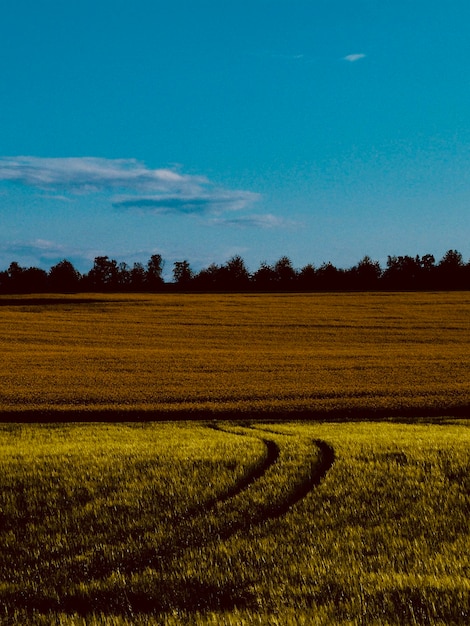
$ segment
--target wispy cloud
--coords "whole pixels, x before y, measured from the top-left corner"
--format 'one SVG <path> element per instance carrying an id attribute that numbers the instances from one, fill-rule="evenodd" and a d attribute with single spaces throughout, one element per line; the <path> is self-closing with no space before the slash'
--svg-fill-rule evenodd
<path id="1" fill-rule="evenodd" d="M 355 54 L 350 54 L 344 57 L 343 56 L 343 60 L 348 62 L 350 63 L 354 63 L 363 59 L 366 58 L 366 55 L 362 53 L 353 53 Z"/>
<path id="2" fill-rule="evenodd" d="M 226 218 L 214 218 L 209 221 L 213 225 L 232 226 L 242 228 L 260 228 L 264 229 L 289 228 L 289 229 L 298 227 L 300 224 L 292 220 L 287 219 L 270 214 L 261 214 L 257 215 L 241 216 Z"/>
<path id="3" fill-rule="evenodd" d="M 297 61 L 306 60 L 306 56 L 305 55 L 300 53 L 296 54 L 296 53 L 292 54 L 278 53 L 272 52 L 274 53 L 270 53 L 270 57 L 274 59 L 284 60 L 291 61 Z"/>
<path id="4" fill-rule="evenodd" d="M 314 59 L 308 55 L 303 53 L 299 51 L 289 51 L 287 52 L 275 50 L 263 50 L 252 53 L 252 56 L 261 59 L 283 62 L 294 63 L 311 63 Z"/>
<path id="5" fill-rule="evenodd" d="M 39 253 L 48 256 L 54 256 L 60 255 L 66 252 L 66 248 L 59 244 L 43 239 L 36 239 L 31 241 L 17 241 L 8 243 L 2 245 L 2 250 L 15 254 L 27 255 L 32 254 L 36 255 Z"/>
<path id="6" fill-rule="evenodd" d="M 144 164 L 134 159 L 108 159 L 93 157 L 45 158 L 26 156 L 0 157 L 0 181 L 6 181 L 50 192 L 76 194 L 110 192 L 112 205 L 117 208 L 146 210 L 158 213 L 198 213 L 215 212 L 241 209 L 260 198 L 257 194 L 248 191 L 232 190 L 221 188 L 203 176 L 189 175 L 169 168 L 151 169 Z"/>
<path id="7" fill-rule="evenodd" d="M 201 189 L 199 194 L 195 193 L 188 194 L 183 192 L 178 195 L 165 194 L 142 197 L 137 196 L 117 199 L 113 200 L 113 207 L 120 209 L 135 209 L 158 214 L 195 214 L 220 213 L 242 209 L 259 198 L 258 194 L 245 191 L 229 191 L 215 188 L 209 191 Z"/>
<path id="8" fill-rule="evenodd" d="M 203 177 L 185 176 L 171 169 L 150 169 L 135 159 L 108 159 L 92 157 L 46 158 L 30 156 L 21 156 L 17 157 L 0 157 L 0 180 L 16 182 L 28 186 L 44 189 L 65 189 L 72 192 L 116 189 L 125 188 L 144 189 L 148 187 L 155 189 L 165 189 L 179 185 L 200 184 L 207 181 Z"/>
<path id="9" fill-rule="evenodd" d="M 4 265 L 8 264 L 13 260 L 19 260 L 21 265 L 28 265 L 41 266 L 48 268 L 54 264 L 66 258 L 74 263 L 81 268 L 89 266 L 93 259 L 98 255 L 103 253 L 103 251 L 92 249 L 86 249 L 69 246 L 43 239 L 35 239 L 31 240 L 13 241 L 2 244 L 0 250 L 0 258 Z"/>

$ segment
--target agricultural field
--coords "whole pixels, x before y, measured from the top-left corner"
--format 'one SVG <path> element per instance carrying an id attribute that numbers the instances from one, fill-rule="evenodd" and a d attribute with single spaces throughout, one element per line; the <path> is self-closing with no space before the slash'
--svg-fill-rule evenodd
<path id="1" fill-rule="evenodd" d="M 189 294 L 23 297 L 0 297 L 0 349 L 4 365 L 0 372 L 0 418 L 15 421 L 42 416 L 47 420 L 101 418 L 166 417 L 200 417 L 259 413 L 313 416 L 358 416 L 466 414 L 470 404 L 470 292 L 450 293 L 284 294 Z"/>
<path id="2" fill-rule="evenodd" d="M 470 421 L 445 419 L 433 423 L 339 422 L 201 422 L 33 424 L 0 424 L 0 624 L 10 625 L 117 626 L 132 625 L 215 625 L 468 624 L 470 619 Z"/>
<path id="3" fill-rule="evenodd" d="M 69 295 L 0 297 L 0 347 L 4 366 L 0 372 L 0 625 L 122 626 L 375 625 L 462 625 L 470 623 L 470 293 Z"/>

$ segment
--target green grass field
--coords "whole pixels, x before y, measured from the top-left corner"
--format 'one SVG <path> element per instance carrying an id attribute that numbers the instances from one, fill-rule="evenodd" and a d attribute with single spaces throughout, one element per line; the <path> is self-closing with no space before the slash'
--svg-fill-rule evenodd
<path id="1" fill-rule="evenodd" d="M 237 625 L 467 625 L 470 621 L 470 377 L 470 293 L 385 294 L 70 296 L 0 298 L 0 345 L 5 365 L 0 373 L 0 624 L 10 626 Z"/>
<path id="2" fill-rule="evenodd" d="M 31 425 L 3 425 L 0 431 L 1 484 L 0 615 L 1 624 L 105 624 L 200 624 L 468 624 L 470 616 L 470 525 L 470 422 L 440 422 L 432 424 L 363 423 L 278 423 L 205 425 L 198 423 Z"/>

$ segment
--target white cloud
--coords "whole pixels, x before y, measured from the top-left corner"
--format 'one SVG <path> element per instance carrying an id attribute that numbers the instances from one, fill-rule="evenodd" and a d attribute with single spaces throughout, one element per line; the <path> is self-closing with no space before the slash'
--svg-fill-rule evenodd
<path id="1" fill-rule="evenodd" d="M 112 203 L 116 208 L 127 209 L 135 208 L 160 213 L 200 213 L 238 210 L 259 199 L 259 195 L 248 191 L 223 189 L 217 186 L 205 177 L 185 174 L 170 168 L 150 169 L 144 164 L 134 159 L 108 159 L 93 157 L 45 158 L 26 156 L 0 157 L 0 181 L 7 181 L 42 190 L 74 194 L 106 192 L 113 194 Z"/>
<path id="2" fill-rule="evenodd" d="M 0 180 L 16 182 L 24 185 L 46 189 L 65 189 L 71 191 L 97 191 L 105 189 L 134 188 L 142 189 L 148 187 L 161 189 L 177 185 L 200 184 L 206 180 L 200 177 L 185 176 L 169 169 L 159 169 L 151 170 L 135 159 L 108 159 L 92 157 L 47 158 L 24 156 L 17 157 L 0 157 Z"/>
<path id="3" fill-rule="evenodd" d="M 350 54 L 342 58 L 346 61 L 352 63 L 353 63 L 363 59 L 366 58 L 366 55 L 362 53 L 357 53 L 353 54 Z"/>

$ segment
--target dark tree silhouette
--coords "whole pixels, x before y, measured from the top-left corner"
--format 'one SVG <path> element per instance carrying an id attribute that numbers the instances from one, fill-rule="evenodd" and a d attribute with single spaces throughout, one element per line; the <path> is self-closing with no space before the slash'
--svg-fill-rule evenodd
<path id="1" fill-rule="evenodd" d="M 130 271 L 130 277 L 131 289 L 134 291 L 144 291 L 146 286 L 146 271 L 142 263 L 136 262 Z"/>
<path id="2" fill-rule="evenodd" d="M 41 292 L 46 292 L 48 288 L 48 276 L 46 271 L 42 269 L 35 267 L 31 267 L 22 272 L 22 287 L 21 291 L 26 293 Z"/>
<path id="3" fill-rule="evenodd" d="M 194 277 L 193 272 L 188 261 L 186 260 L 174 262 L 173 271 L 173 277 L 174 281 L 179 288 L 187 289 L 191 283 Z"/>
<path id="4" fill-rule="evenodd" d="M 157 290 L 161 290 L 164 283 L 162 275 L 164 264 L 161 254 L 153 254 L 147 264 L 146 278 L 146 282 L 147 288 L 152 291 Z"/>
<path id="5" fill-rule="evenodd" d="M 235 255 L 222 265 L 212 264 L 195 274 L 187 260 L 174 262 L 173 271 L 174 285 L 165 285 L 162 275 L 164 263 L 160 254 L 152 255 L 146 266 L 136 262 L 131 269 L 125 262 L 118 263 L 107 256 L 97 256 L 89 273 L 82 276 L 66 258 L 50 268 L 49 273 L 37 267 L 22 267 L 14 260 L 6 270 L 0 272 L 0 293 L 62 292 L 91 291 L 104 292 L 119 291 L 159 291 L 167 289 L 209 291 L 244 291 L 248 290 L 271 291 L 329 291 L 390 289 L 397 290 L 465 289 L 470 291 L 470 261 L 465 263 L 460 252 L 450 249 L 437 264 L 433 255 L 415 256 L 388 256 L 386 268 L 383 272 L 379 263 L 366 256 L 356 265 L 346 270 L 337 268 L 331 263 L 325 263 L 317 269 L 310 263 L 299 271 L 295 270 L 289 257 L 283 256 L 272 266 L 264 262 L 251 276 L 241 255 Z"/>
<path id="6" fill-rule="evenodd" d="M 253 280 L 255 288 L 264 291 L 270 291 L 274 289 L 277 281 L 277 275 L 273 267 L 265 262 L 261 262 L 259 269 L 253 274 Z"/>
<path id="7" fill-rule="evenodd" d="M 323 291 L 336 291 L 344 289 L 347 283 L 345 279 L 345 271 L 337 268 L 330 262 L 321 265 L 317 272 L 316 272 L 317 288 Z"/>
<path id="8" fill-rule="evenodd" d="M 316 289 L 316 270 L 313 264 L 307 264 L 298 272 L 297 281 L 298 286 L 300 290 L 305 291 L 310 291 Z"/>
<path id="9" fill-rule="evenodd" d="M 247 269 L 244 261 L 239 255 L 235 255 L 224 265 L 219 269 L 217 279 L 217 286 L 220 288 L 236 291 L 237 290 L 245 290 L 249 288 L 250 284 L 250 275 Z"/>
<path id="10" fill-rule="evenodd" d="M 437 266 L 437 280 L 438 286 L 442 289 L 454 290 L 455 289 L 470 288 L 470 284 L 464 284 L 466 275 L 465 266 L 461 253 L 456 250 L 448 250 Z"/>
<path id="11" fill-rule="evenodd" d="M 427 254 L 422 256 L 420 260 L 419 259 L 421 269 L 420 272 L 420 283 L 419 287 L 422 289 L 430 289 L 432 288 L 435 277 L 436 268 L 435 263 L 435 258 L 432 254 Z"/>
<path id="12" fill-rule="evenodd" d="M 47 272 L 39 268 L 33 267 L 26 268 L 21 266 L 16 262 L 12 262 L 4 275 L 4 277 L 8 292 L 13 293 L 26 293 L 43 292 L 47 291 L 48 283 L 47 277 Z"/>
<path id="13" fill-rule="evenodd" d="M 56 292 L 74 292 L 78 290 L 80 285 L 81 275 L 74 267 L 70 261 L 65 259 L 50 268 L 48 276 L 48 279 L 50 290 Z"/>
<path id="14" fill-rule="evenodd" d="M 10 279 L 9 279 L 8 271 L 4 270 L 0 272 L 0 293 L 7 293 L 10 291 L 9 286 Z"/>
<path id="15" fill-rule="evenodd" d="M 295 285 L 297 275 L 293 267 L 291 260 L 287 256 L 283 256 L 276 262 L 273 268 L 276 276 L 276 281 L 277 285 L 280 290 L 288 290 L 292 289 Z"/>
<path id="16" fill-rule="evenodd" d="M 201 270 L 195 275 L 193 280 L 195 288 L 199 290 L 203 290 L 212 291 L 217 290 L 220 286 L 222 282 L 221 277 L 221 267 L 215 263 L 211 263 L 208 267 Z"/>
<path id="17" fill-rule="evenodd" d="M 397 290 L 403 289 L 406 290 L 411 290 L 418 287 L 421 274 L 421 266 L 419 257 L 414 258 L 408 255 L 402 256 L 392 256 L 388 255 L 387 266 L 383 274 L 384 284 L 388 289 Z"/>
<path id="18" fill-rule="evenodd" d="M 347 272 L 348 278 L 349 288 L 357 290 L 374 290 L 379 288 L 379 282 L 382 272 L 380 265 L 377 261 L 373 261 L 367 254 L 359 263 Z"/>
<path id="19" fill-rule="evenodd" d="M 119 263 L 117 268 L 116 285 L 116 289 L 120 291 L 128 291 L 132 289 L 131 278 L 131 269 L 126 262 Z"/>
<path id="20" fill-rule="evenodd" d="M 112 291 L 118 289 L 120 282 L 119 277 L 120 271 L 117 262 L 107 256 L 99 256 L 94 259 L 94 264 L 87 276 L 86 279 L 87 286 L 92 290 L 97 291 Z"/>

